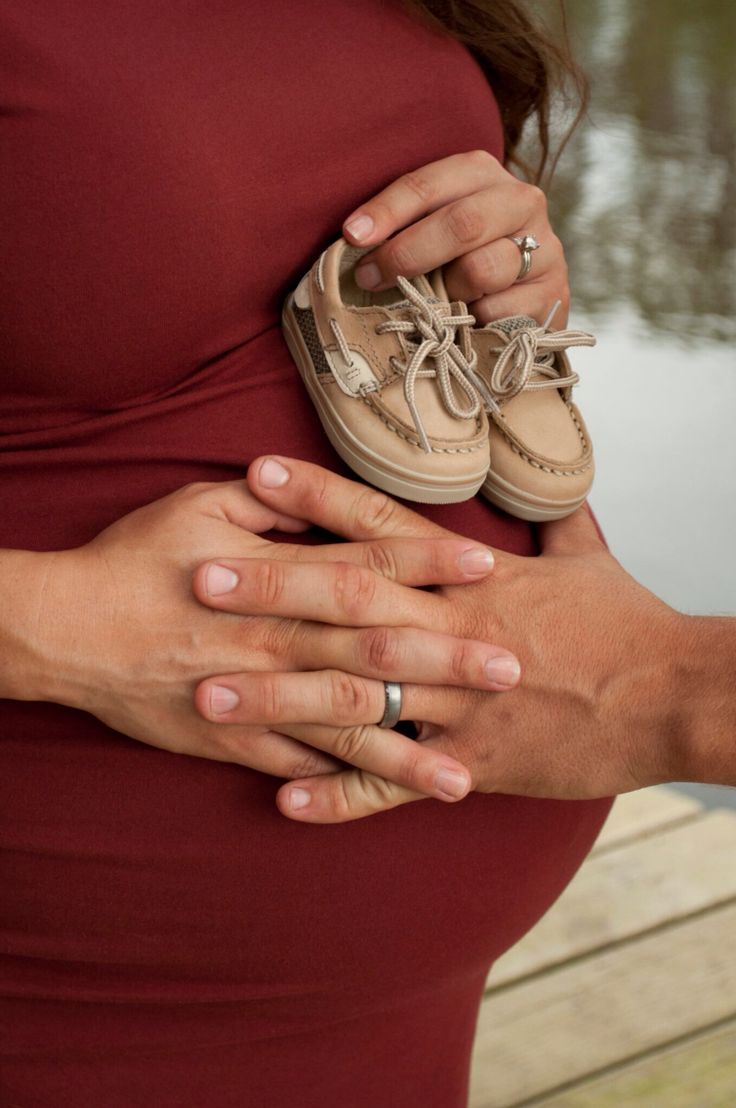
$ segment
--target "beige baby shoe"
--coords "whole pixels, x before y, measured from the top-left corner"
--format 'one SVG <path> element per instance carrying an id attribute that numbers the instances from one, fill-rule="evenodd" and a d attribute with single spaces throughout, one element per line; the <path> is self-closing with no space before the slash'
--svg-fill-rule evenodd
<path id="1" fill-rule="evenodd" d="M 354 280 L 355 265 L 367 250 L 351 246 L 342 238 L 326 249 L 285 302 L 282 318 L 284 336 L 331 443 L 346 463 L 361 477 L 390 494 L 420 502 L 445 504 L 471 498 L 487 480 L 489 464 L 489 428 L 480 396 L 471 378 L 477 359 L 470 341 L 470 327 L 475 321 L 461 302 L 451 304 L 436 294 L 424 276 L 408 280 L 398 276 L 396 287 L 377 293 L 361 289 Z"/>
<path id="2" fill-rule="evenodd" d="M 583 503 L 593 483 L 594 467 L 591 440 L 580 412 L 571 399 L 572 388 L 580 379 L 570 366 L 567 348 L 595 345 L 595 338 L 586 332 L 571 330 L 551 330 L 530 317 L 520 316 L 497 320 L 471 330 L 471 342 L 477 359 L 468 373 L 483 398 L 490 425 L 490 467 L 480 492 L 491 502 L 515 516 L 532 521 L 554 520 L 568 515 Z M 429 278 L 436 295 L 447 298 L 442 273 L 438 269 Z"/>
<path id="3" fill-rule="evenodd" d="M 478 357 L 477 372 L 486 390 L 484 394 L 490 422 L 490 468 L 481 492 L 493 503 L 521 519 L 539 521 L 563 518 L 581 505 L 589 493 L 595 475 L 591 440 L 580 412 L 571 399 L 572 388 L 580 378 L 571 370 L 567 353 L 569 347 L 595 345 L 595 337 L 585 332 L 569 330 L 547 330 L 531 318 L 514 317 L 495 321 L 473 331 L 473 345 Z"/>

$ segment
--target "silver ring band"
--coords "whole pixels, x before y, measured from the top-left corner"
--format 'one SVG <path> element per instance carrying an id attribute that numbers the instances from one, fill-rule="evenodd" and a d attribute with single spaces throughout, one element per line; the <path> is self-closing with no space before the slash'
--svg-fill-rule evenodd
<path id="1" fill-rule="evenodd" d="M 505 236 L 511 241 L 515 243 L 519 250 L 521 255 L 521 260 L 519 272 L 515 280 L 517 282 L 521 280 L 527 276 L 531 269 L 532 261 L 532 252 L 538 249 L 541 245 L 532 234 L 527 234 L 523 236 Z"/>
<path id="2" fill-rule="evenodd" d="M 402 701 L 402 695 L 401 684 L 397 682 L 384 681 L 385 701 L 384 713 L 377 726 L 383 728 L 393 728 L 400 719 L 401 715 Z"/>

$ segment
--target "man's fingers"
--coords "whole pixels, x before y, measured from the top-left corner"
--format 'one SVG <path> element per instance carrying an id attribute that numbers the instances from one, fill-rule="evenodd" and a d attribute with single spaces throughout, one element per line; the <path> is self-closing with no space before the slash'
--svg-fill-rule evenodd
<path id="1" fill-rule="evenodd" d="M 304 518 L 330 532 L 353 541 L 368 541 L 392 537 L 457 537 L 380 492 L 367 486 L 341 477 L 317 465 L 280 456 L 270 456 L 257 459 L 249 466 L 247 477 L 248 486 L 256 497 L 271 507 L 285 514 Z"/>
<path id="2" fill-rule="evenodd" d="M 297 821 L 322 824 L 347 822 L 386 811 L 408 802 L 426 798 L 422 793 L 387 780 L 380 776 L 360 770 L 349 770 L 327 776 L 317 776 L 299 781 L 293 781 L 279 789 L 276 799 L 277 805 L 283 815 Z"/>
<path id="3" fill-rule="evenodd" d="M 571 515 L 561 520 L 540 524 L 539 531 L 542 555 L 570 555 L 605 552 L 607 547 L 586 503 Z"/>
<path id="4" fill-rule="evenodd" d="M 473 688 L 485 691 L 503 691 L 519 683 L 519 665 L 515 657 L 502 647 L 414 628 L 377 627 L 358 630 L 318 624 L 306 624 L 292 637 L 287 658 L 274 656 L 273 670 L 286 666 L 290 670 L 340 669 L 366 677 L 432 686 Z"/>

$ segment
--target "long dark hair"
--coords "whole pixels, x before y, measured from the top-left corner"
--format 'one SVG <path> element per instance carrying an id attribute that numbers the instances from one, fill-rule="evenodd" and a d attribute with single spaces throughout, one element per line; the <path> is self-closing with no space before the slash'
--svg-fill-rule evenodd
<path id="1" fill-rule="evenodd" d="M 469 48 L 483 69 L 492 87 L 500 108 L 504 132 L 507 162 L 516 165 L 528 178 L 537 183 L 544 177 L 547 167 L 550 175 L 567 138 L 584 112 L 588 97 L 588 84 L 585 75 L 573 59 L 569 47 L 563 0 L 558 3 L 559 26 L 553 33 L 528 11 L 522 0 L 402 0 L 409 10 L 437 29 L 446 31 Z M 577 114 L 557 150 L 551 158 L 550 120 L 555 95 L 563 92 L 577 103 Z M 538 156 L 532 164 L 521 158 L 518 149 L 525 123 L 532 118 L 535 122 Z"/>

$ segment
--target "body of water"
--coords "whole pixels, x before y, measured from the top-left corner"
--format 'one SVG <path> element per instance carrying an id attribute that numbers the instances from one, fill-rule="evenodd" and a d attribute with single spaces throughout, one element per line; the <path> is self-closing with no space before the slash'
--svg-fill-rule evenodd
<path id="1" fill-rule="evenodd" d="M 568 251 L 573 295 L 571 325 L 594 331 L 599 341 L 594 351 L 577 351 L 574 361 L 584 380 L 576 395 L 594 440 L 598 471 L 591 500 L 616 556 L 637 578 L 674 607 L 694 614 L 736 614 L 736 119 L 736 5 L 729 0 L 614 0 L 567 0 L 569 27 L 575 54 L 592 79 L 590 110 L 563 154 L 550 191 L 551 217 Z M 736 804 L 736 790 L 696 786 L 689 788 L 708 804 Z"/>

